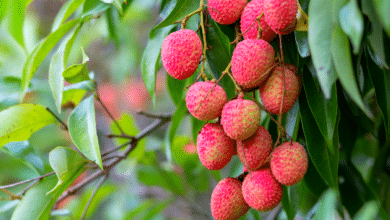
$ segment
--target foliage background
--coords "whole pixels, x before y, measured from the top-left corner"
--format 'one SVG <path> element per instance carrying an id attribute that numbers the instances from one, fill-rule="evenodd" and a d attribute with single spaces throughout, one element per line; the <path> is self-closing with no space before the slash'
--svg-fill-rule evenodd
<path id="1" fill-rule="evenodd" d="M 172 24 L 199 7 L 199 1 L 183 0 L 151 0 L 115 1 L 104 0 L 73 1 L 22 0 L 14 1 L 0 0 L 0 111 L 2 124 L 6 125 L 9 120 L 4 110 L 22 103 L 34 103 L 50 108 L 66 122 L 73 108 L 64 108 L 58 113 L 58 99 L 52 98 L 55 91 L 49 77 L 56 56 L 63 53 L 63 43 L 68 42 L 77 25 L 83 24 L 75 38 L 67 64 L 88 68 L 88 73 L 93 72 L 97 90 L 103 102 L 129 135 L 134 135 L 152 123 L 153 119 L 134 113 L 140 109 L 153 113 L 174 113 L 171 124 L 165 125 L 138 143 L 137 150 L 110 171 L 110 175 L 97 192 L 87 212 L 87 218 L 96 219 L 211 219 L 209 204 L 211 192 L 220 179 L 241 174 L 242 165 L 236 156 L 221 172 L 209 171 L 202 166 L 197 156 L 184 153 L 183 146 L 194 140 L 203 123 L 188 115 L 183 100 L 186 88 L 195 78 L 179 81 L 169 78 L 161 67 L 159 52 L 163 38 L 180 26 Z M 390 2 L 377 0 L 300 0 L 302 8 L 309 16 L 309 32 L 294 32 L 282 38 L 285 62 L 297 65 L 302 77 L 302 88 L 299 100 L 290 112 L 283 117 L 283 124 L 290 136 L 304 145 L 310 157 L 309 169 L 303 181 L 291 187 L 285 187 L 282 205 L 265 214 L 252 210 L 242 219 L 312 219 L 323 219 L 332 215 L 336 218 L 351 219 L 388 219 L 390 211 L 390 138 L 390 68 L 390 9 Z M 48 125 L 19 142 L 9 142 L 0 148 L 0 182 L 2 186 L 42 175 L 53 171 L 54 167 L 49 160 L 49 152 L 59 152 L 57 146 L 76 148 L 68 132 L 57 123 Z M 206 75 L 217 78 L 229 63 L 234 46 L 229 44 L 234 38 L 234 25 L 227 26 L 219 25 L 209 19 L 207 29 L 207 43 L 213 47 L 207 53 Z M 0 190 L 0 219 L 22 219 L 28 213 L 37 218 L 42 208 L 39 203 L 56 184 L 58 177 L 50 176 L 26 192 L 27 199 L 8 201 L 9 195 Z M 43 211 L 55 219 L 79 219 L 97 181 L 95 181 L 66 201 L 61 209 L 52 211 L 49 206 Z M 118 131 L 99 103 L 95 101 L 97 137 L 102 152 L 124 143 L 121 139 L 112 140 L 104 136 Z M 96 87 L 78 83 L 78 91 L 60 93 L 77 105 L 83 96 L 87 101 Z M 275 141 L 277 137 L 277 126 L 263 113 L 261 124 L 268 128 Z M 234 86 L 227 76 L 220 81 L 231 99 L 234 95 Z M 86 159 L 74 157 L 59 157 L 58 161 L 84 164 Z M 66 180 L 53 201 L 60 195 L 83 170 Z M 198 30 L 199 18 L 197 14 L 187 22 L 187 28 Z M 56 30 L 71 24 L 68 29 L 53 42 L 48 41 Z M 63 13 L 71 3 L 75 8 L 68 20 Z M 23 185 L 8 189 L 15 195 L 24 189 Z M 0 142 L 4 140 L 5 125 L 0 130 Z M 90 81 L 85 75 L 75 83 Z M 35 53 L 41 42 L 45 43 L 44 48 Z M 82 49 L 89 58 L 88 62 L 84 62 Z M 89 169 L 80 179 L 93 173 Z M 277 39 L 271 44 L 277 49 Z"/>

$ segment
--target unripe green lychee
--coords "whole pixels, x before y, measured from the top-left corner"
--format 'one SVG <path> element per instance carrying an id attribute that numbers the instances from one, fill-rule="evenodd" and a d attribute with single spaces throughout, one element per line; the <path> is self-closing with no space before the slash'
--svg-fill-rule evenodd
<path id="1" fill-rule="evenodd" d="M 243 140 L 248 138 L 255 133 L 259 126 L 260 120 L 260 109 L 258 105 L 254 102 L 250 100 L 244 100 L 241 94 L 238 99 L 232 100 L 225 104 L 222 111 L 221 123 L 226 134 L 231 138 L 235 140 Z"/>
<path id="2" fill-rule="evenodd" d="M 267 111 L 273 114 L 279 114 L 282 108 L 281 114 L 283 114 L 290 110 L 298 98 L 300 91 L 300 83 L 299 79 L 293 72 L 286 68 L 284 68 L 284 75 L 285 83 L 283 83 L 283 68 L 279 66 L 275 68 L 271 73 L 268 79 L 260 85 L 259 89 L 261 100 L 263 104 Z M 284 97 L 283 96 L 283 88 L 285 88 Z M 283 107 L 282 104 L 282 98 L 283 100 Z"/>
<path id="3" fill-rule="evenodd" d="M 298 9 L 297 0 L 264 0 L 264 12 L 265 18 L 270 27 L 277 33 L 282 35 L 291 33 L 295 29 L 296 21 L 296 16 Z"/>
<path id="4" fill-rule="evenodd" d="M 237 149 L 238 155 L 240 159 L 244 166 L 250 170 L 255 170 L 265 164 L 272 150 L 273 145 L 271 136 L 267 129 L 266 130 L 263 126 L 259 126 L 257 130 L 254 135 L 253 135 L 247 139 L 241 141 L 237 141 Z"/>
<path id="5" fill-rule="evenodd" d="M 256 210 L 265 212 L 270 210 L 274 208 L 281 202 L 283 194 L 283 186 L 273 177 L 270 167 L 266 167 L 259 170 L 248 173 L 243 182 L 242 188 L 243 196 L 248 205 Z"/>
<path id="6" fill-rule="evenodd" d="M 243 34 L 245 39 L 257 39 L 259 26 L 257 21 L 256 20 L 257 17 L 261 15 L 264 11 L 263 6 L 263 1 L 265 0 L 253 0 L 247 4 L 242 13 L 241 18 L 241 31 Z M 261 39 L 262 39 L 269 42 L 273 40 L 276 36 L 276 33 L 270 28 L 265 19 L 265 16 L 263 15 L 260 20 L 262 31 Z"/>
<path id="7" fill-rule="evenodd" d="M 208 0 L 208 10 L 212 19 L 216 21 L 217 23 L 225 25 L 231 24 L 235 22 L 239 19 L 244 8 L 247 3 L 247 0 Z"/>
<path id="8" fill-rule="evenodd" d="M 191 86 L 188 91 L 186 95 L 185 102 L 186 100 L 186 105 L 190 113 L 196 118 L 200 120 L 206 121 L 214 119 L 220 116 L 222 111 L 223 107 L 227 101 L 227 97 L 224 90 L 220 85 L 216 85 L 212 82 L 197 82 Z"/>
<path id="9" fill-rule="evenodd" d="M 169 75 L 176 79 L 180 80 L 185 79 L 189 77 L 194 73 L 198 66 L 202 53 L 202 44 L 200 39 L 196 32 L 192 30 L 188 29 L 181 29 L 180 31 L 173 32 L 166 37 L 163 42 L 161 50 L 161 56 L 164 68 L 165 68 Z"/>
<path id="10" fill-rule="evenodd" d="M 302 180 L 307 171 L 308 165 L 308 158 L 307 154 L 302 145 L 297 142 L 285 142 L 285 143 L 275 148 L 271 155 L 270 165 L 272 172 L 275 177 L 281 184 L 290 186 L 295 184 Z"/>
<path id="11" fill-rule="evenodd" d="M 267 70 L 271 68 L 274 63 L 274 59 L 275 53 L 273 47 L 267 42 L 263 40 L 259 39 L 249 39 L 239 42 L 233 52 L 231 63 L 232 74 L 236 82 L 244 88 L 250 88 L 259 86 L 266 78 L 267 74 Z"/>
<path id="12" fill-rule="evenodd" d="M 229 177 L 228 178 L 222 179 L 217 185 L 214 189 L 211 196 L 211 211 L 214 219 L 219 220 L 234 220 L 239 218 L 245 214 L 250 208 L 243 198 L 242 191 L 242 183 L 238 179 Z"/>
<path id="13" fill-rule="evenodd" d="M 201 162 L 207 169 L 214 170 L 218 170 L 224 167 L 230 162 L 231 158 L 235 153 L 235 141 L 228 137 L 225 133 L 222 126 L 216 123 L 206 123 L 198 134 L 197 139 L 197 150 L 199 158 Z"/>

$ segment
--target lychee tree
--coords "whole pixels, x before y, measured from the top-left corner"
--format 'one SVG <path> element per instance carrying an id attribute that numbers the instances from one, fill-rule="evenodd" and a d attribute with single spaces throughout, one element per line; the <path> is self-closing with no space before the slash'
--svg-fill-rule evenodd
<path id="1" fill-rule="evenodd" d="M 0 219 L 263 219 L 389 219 L 390 209 L 390 2 L 377 0 L 162 0 L 74 0 L 53 2 L 37 0 L 0 1 Z"/>

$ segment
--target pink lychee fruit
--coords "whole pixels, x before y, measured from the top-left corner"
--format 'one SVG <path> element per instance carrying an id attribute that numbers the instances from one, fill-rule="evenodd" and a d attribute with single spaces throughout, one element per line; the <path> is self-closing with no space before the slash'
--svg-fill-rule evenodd
<path id="1" fill-rule="evenodd" d="M 275 148 L 271 155 L 270 165 L 272 172 L 275 177 L 281 184 L 290 186 L 300 182 L 303 178 L 307 171 L 308 165 L 308 158 L 307 154 L 302 145 L 297 142 L 286 142 L 282 144 Z"/>
<path id="2" fill-rule="evenodd" d="M 208 10 L 212 19 L 216 21 L 217 23 L 225 25 L 231 24 L 235 22 L 239 19 L 244 8 L 247 3 L 247 0 L 208 0 Z"/>
<path id="3" fill-rule="evenodd" d="M 224 90 L 221 86 L 217 85 L 213 82 L 197 82 L 191 86 L 188 91 L 185 98 L 187 107 L 190 113 L 196 118 L 200 120 L 206 121 L 214 119 L 220 116 L 222 111 L 223 107 L 227 101 L 227 96 Z"/>
<path id="4" fill-rule="evenodd" d="M 295 29 L 296 23 L 296 15 L 298 11 L 298 7 L 297 0 L 264 0 L 264 12 L 265 18 L 270 27 L 277 33 L 282 35 L 291 33 Z"/>
<path id="5" fill-rule="evenodd" d="M 259 89 L 261 100 L 263 104 L 267 111 L 273 114 L 279 114 L 281 109 L 281 114 L 288 112 L 292 107 L 298 98 L 300 91 L 300 80 L 293 72 L 286 68 L 279 67 L 273 69 L 268 79 L 260 85 Z M 284 77 L 285 83 L 283 83 L 283 68 L 284 70 Z M 283 90 L 284 92 L 284 99 L 283 96 Z M 283 107 L 282 104 L 282 99 L 283 101 Z"/>
<path id="6" fill-rule="evenodd" d="M 257 39 L 258 35 L 258 30 L 259 28 L 258 21 L 255 20 L 259 16 L 264 12 L 263 3 L 264 0 L 253 0 L 247 4 L 242 13 L 241 18 L 241 31 L 243 34 L 245 39 Z M 262 31 L 261 39 L 262 39 L 269 42 L 273 40 L 276 36 L 276 33 L 270 28 L 265 19 L 265 15 L 263 15 L 260 20 Z"/>
<path id="7" fill-rule="evenodd" d="M 270 71 L 267 72 L 272 66 L 274 63 L 274 59 L 275 53 L 273 47 L 267 42 L 263 40 L 259 39 L 248 39 L 242 41 L 238 44 L 233 52 L 231 63 L 231 68 L 233 77 L 237 83 L 241 85 L 244 89 L 259 86 L 266 78 Z"/>
<path id="8" fill-rule="evenodd" d="M 274 208 L 281 202 L 283 194 L 283 187 L 275 178 L 272 174 L 271 170 L 268 166 L 259 170 L 248 173 L 243 182 L 242 188 L 243 196 L 248 205 L 254 209 L 265 212 L 270 210 Z"/>
<path id="9" fill-rule="evenodd" d="M 161 56 L 164 68 L 165 68 L 169 75 L 176 79 L 182 80 L 188 78 L 194 73 L 197 68 L 201 58 L 202 54 L 202 44 L 200 39 L 196 32 L 192 30 L 188 29 L 181 29 L 181 30 L 174 32 L 170 34 L 164 39 L 161 50 Z"/>
<path id="10" fill-rule="evenodd" d="M 285 68 L 289 69 L 291 71 L 296 75 L 298 74 L 298 70 L 297 66 L 293 65 L 294 64 L 284 63 Z"/>
<path id="11" fill-rule="evenodd" d="M 185 153 L 192 155 L 192 154 L 196 154 L 197 149 L 196 148 L 195 144 L 191 142 L 192 143 L 189 143 L 183 146 L 183 149 Z"/>
<path id="12" fill-rule="evenodd" d="M 231 138 L 235 140 L 243 140 L 248 138 L 254 134 L 259 126 L 260 120 L 260 109 L 258 105 L 254 102 L 250 100 L 244 100 L 241 94 L 238 99 L 232 100 L 225 104 L 222 111 L 221 123 L 226 134 Z"/>
<path id="13" fill-rule="evenodd" d="M 272 150 L 273 145 L 271 136 L 267 129 L 260 125 L 257 130 L 254 135 L 253 135 L 247 139 L 241 141 L 237 141 L 237 149 L 238 155 L 241 161 L 247 169 L 251 170 L 255 170 L 260 167 L 266 163 L 270 154 Z"/>
<path id="14" fill-rule="evenodd" d="M 230 162 L 231 158 L 235 153 L 235 141 L 228 137 L 225 133 L 222 126 L 216 123 L 206 123 L 198 134 L 197 139 L 197 150 L 199 158 L 201 162 L 207 169 L 214 170 L 219 170 L 226 166 Z"/>
<path id="15" fill-rule="evenodd" d="M 227 177 L 229 178 L 222 179 L 217 185 L 214 189 L 211 196 L 211 208 L 212 216 L 217 220 L 232 220 L 237 219 L 244 215 L 248 211 L 250 207 L 248 205 L 245 201 L 242 194 L 242 182 L 235 178 Z"/>

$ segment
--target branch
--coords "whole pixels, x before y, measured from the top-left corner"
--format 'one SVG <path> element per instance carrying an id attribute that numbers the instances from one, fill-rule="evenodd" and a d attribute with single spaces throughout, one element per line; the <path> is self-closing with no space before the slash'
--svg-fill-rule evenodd
<path id="1" fill-rule="evenodd" d="M 49 113 L 53 115 L 58 122 L 62 124 L 65 130 L 68 130 L 68 127 L 65 122 L 64 122 L 47 107 L 46 108 L 46 109 Z"/>
<path id="2" fill-rule="evenodd" d="M 111 114 L 107 108 L 103 103 L 100 98 L 97 91 L 96 90 L 95 97 L 96 99 L 102 106 L 111 119 L 115 124 L 121 133 L 121 134 L 125 134 L 125 133 L 119 124 L 114 118 L 112 114 Z"/>
<path id="3" fill-rule="evenodd" d="M 38 180 L 35 184 L 41 180 L 42 179 L 48 176 L 55 174 L 55 172 L 52 172 L 48 173 L 44 175 L 34 178 L 27 180 L 22 181 L 15 183 L 7 185 L 1 186 L 0 185 L 0 189 L 11 188 L 22 184 L 31 182 L 37 180 Z"/>
<path id="4" fill-rule="evenodd" d="M 90 198 L 85 207 L 81 217 L 80 220 L 84 220 L 88 209 L 92 201 L 98 190 L 103 183 L 108 177 L 108 174 L 107 174 L 103 176 L 97 185 Z"/>

